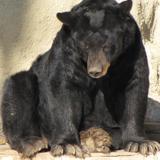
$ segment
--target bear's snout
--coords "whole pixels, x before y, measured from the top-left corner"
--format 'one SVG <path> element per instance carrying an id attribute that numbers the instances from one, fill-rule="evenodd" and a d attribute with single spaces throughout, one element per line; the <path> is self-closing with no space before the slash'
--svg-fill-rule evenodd
<path id="1" fill-rule="evenodd" d="M 93 78 L 100 78 L 107 74 L 107 72 L 110 66 L 110 63 L 108 62 L 106 57 L 103 52 L 100 52 L 97 54 L 90 53 L 88 56 L 87 66 L 87 70 L 90 77 L 91 76 Z"/>
<path id="2" fill-rule="evenodd" d="M 91 67 L 88 68 L 88 74 L 93 78 L 100 78 L 106 75 L 110 65 L 108 62 L 108 64 L 104 65 L 106 66 L 98 65 Z"/>
<path id="3" fill-rule="evenodd" d="M 96 78 L 102 77 L 101 76 L 103 71 L 103 67 L 100 65 L 96 65 L 98 66 L 95 66 L 88 68 L 88 73 L 91 77 Z"/>

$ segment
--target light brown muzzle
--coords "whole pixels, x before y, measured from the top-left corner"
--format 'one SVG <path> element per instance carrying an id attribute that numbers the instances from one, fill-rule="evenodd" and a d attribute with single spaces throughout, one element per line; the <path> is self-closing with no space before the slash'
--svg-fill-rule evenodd
<path id="1" fill-rule="evenodd" d="M 99 51 L 97 54 L 91 53 L 89 53 L 88 57 L 87 66 L 87 70 L 89 75 L 93 78 L 100 78 L 106 75 L 110 66 L 110 63 L 108 62 L 104 52 L 103 51 Z"/>

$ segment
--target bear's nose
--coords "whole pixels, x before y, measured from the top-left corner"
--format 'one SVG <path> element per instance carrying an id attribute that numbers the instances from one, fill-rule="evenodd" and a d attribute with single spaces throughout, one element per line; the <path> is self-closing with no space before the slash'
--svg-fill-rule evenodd
<path id="1" fill-rule="evenodd" d="M 95 67 L 91 67 L 88 69 L 88 73 L 91 77 L 96 78 L 102 77 L 101 76 L 103 72 L 103 68 L 99 66 Z"/>

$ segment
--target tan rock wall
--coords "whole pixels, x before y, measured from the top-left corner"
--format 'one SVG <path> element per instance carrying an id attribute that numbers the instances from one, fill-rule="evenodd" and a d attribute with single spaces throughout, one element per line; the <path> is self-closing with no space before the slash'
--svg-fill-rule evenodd
<path id="1" fill-rule="evenodd" d="M 132 13 L 137 21 L 141 29 L 144 41 L 145 46 L 147 51 L 150 69 L 150 96 L 159 101 L 160 101 L 160 0 L 134 0 L 134 5 L 132 11 Z"/>
<path id="2" fill-rule="evenodd" d="M 19 71 L 24 70 L 29 68 L 31 63 L 38 55 L 43 53 L 49 49 L 51 45 L 55 35 L 60 28 L 60 24 L 56 18 L 56 13 L 63 10 L 69 10 L 73 4 L 77 3 L 79 0 L 0 0 L 0 95 L 1 93 L 1 89 L 4 81 L 8 75 L 12 74 Z"/>

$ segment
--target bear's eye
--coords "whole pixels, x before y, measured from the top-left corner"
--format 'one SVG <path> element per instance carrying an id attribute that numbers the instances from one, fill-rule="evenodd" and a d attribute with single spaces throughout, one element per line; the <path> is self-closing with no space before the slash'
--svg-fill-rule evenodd
<path id="1" fill-rule="evenodd" d="M 82 48 L 88 50 L 89 49 L 89 45 L 85 43 L 81 42 L 80 45 Z"/>
<path id="2" fill-rule="evenodd" d="M 96 13 L 96 9 L 92 9 L 92 13 Z"/>
<path id="3" fill-rule="evenodd" d="M 89 45 L 87 44 L 85 44 L 85 49 L 88 50 L 89 49 Z"/>

